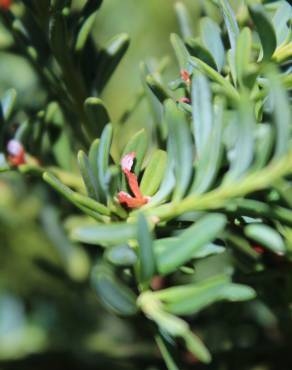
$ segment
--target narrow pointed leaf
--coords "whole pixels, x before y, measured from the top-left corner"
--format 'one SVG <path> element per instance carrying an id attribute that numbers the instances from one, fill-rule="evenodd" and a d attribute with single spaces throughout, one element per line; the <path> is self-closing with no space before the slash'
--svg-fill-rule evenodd
<path id="1" fill-rule="evenodd" d="M 189 53 L 183 41 L 178 35 L 173 33 L 170 38 L 172 46 L 174 50 L 179 64 L 180 70 L 186 69 L 188 65 L 189 55 Z"/>
<path id="2" fill-rule="evenodd" d="M 238 80 L 241 85 L 243 85 L 245 75 L 247 72 L 250 60 L 251 54 L 252 40 L 252 36 L 251 32 L 249 28 L 245 27 L 245 28 L 241 30 L 238 40 L 236 51 L 236 68 Z"/>
<path id="3" fill-rule="evenodd" d="M 78 155 L 78 163 L 85 187 L 86 187 L 87 193 L 91 198 L 98 200 L 100 199 L 100 196 L 97 182 L 95 180 L 88 158 L 84 152 L 79 150 Z"/>
<path id="4" fill-rule="evenodd" d="M 216 178 L 218 172 L 220 168 L 220 163 L 222 156 L 222 151 L 223 147 L 222 143 L 223 121 L 223 107 L 224 109 L 222 99 L 215 104 L 214 109 L 214 123 L 207 142 L 204 149 L 202 151 L 201 157 L 197 160 L 194 182 L 191 189 L 191 193 L 195 193 L 200 194 L 210 189 Z"/>
<path id="5" fill-rule="evenodd" d="M 0 120 L 7 121 L 9 120 L 12 114 L 16 101 L 16 93 L 15 89 L 10 89 L 6 91 L 4 95 L 1 99 L 0 106 Z"/>
<path id="6" fill-rule="evenodd" d="M 157 335 L 155 339 L 159 349 L 167 366 L 168 370 L 179 370 L 179 369 L 175 363 L 174 359 L 173 359 L 171 354 L 165 342 L 162 337 Z"/>
<path id="7" fill-rule="evenodd" d="M 98 148 L 97 167 L 98 165 L 98 176 L 100 185 L 103 192 L 103 198 L 106 199 L 108 195 L 108 186 L 109 184 L 107 176 L 108 169 L 109 167 L 110 151 L 112 139 L 112 128 L 111 124 L 108 124 L 104 129 L 101 136 Z"/>
<path id="8" fill-rule="evenodd" d="M 281 1 L 278 8 L 272 19 L 273 26 L 276 33 L 277 42 L 277 46 L 281 45 L 287 41 L 289 37 L 290 34 L 291 36 L 291 27 L 289 27 L 288 23 L 292 16 L 292 8 L 290 3 L 289 5 L 287 1 Z"/>
<path id="9" fill-rule="evenodd" d="M 225 63 L 225 51 L 223 43 L 221 37 L 221 31 L 219 26 L 211 19 L 206 17 L 202 19 L 200 23 L 201 37 L 202 41 L 205 46 L 209 51 L 213 57 L 216 63 L 217 69 L 220 73 Z"/>
<path id="10" fill-rule="evenodd" d="M 153 248 L 153 239 L 147 223 L 145 216 L 141 213 L 138 217 L 138 228 L 137 235 L 139 248 L 138 252 L 139 260 L 139 279 L 141 283 L 149 282 L 156 270 L 156 266 Z"/>
<path id="11" fill-rule="evenodd" d="M 91 278 L 91 282 L 103 304 L 111 311 L 118 315 L 127 316 L 134 315 L 137 311 L 136 301 L 136 297 L 134 293 L 123 283 L 117 279 L 109 268 L 100 264 L 94 267 L 92 271 Z"/>
<path id="12" fill-rule="evenodd" d="M 220 74 L 214 69 L 212 68 L 207 64 L 199 59 L 195 57 L 191 57 L 190 60 L 190 64 L 196 69 L 197 69 L 207 76 L 209 79 L 219 84 L 226 95 L 227 96 L 231 99 L 231 101 L 237 104 L 239 100 L 239 96 L 238 92 L 229 81 L 228 81 Z"/>
<path id="13" fill-rule="evenodd" d="M 172 272 L 192 258 L 193 254 L 202 247 L 215 239 L 223 229 L 226 223 L 226 217 L 220 214 L 211 214 L 204 217 L 190 227 L 179 236 L 179 244 L 175 243 L 171 245 L 161 253 L 157 255 L 158 270 L 162 274 L 167 274 Z"/>
<path id="14" fill-rule="evenodd" d="M 140 188 L 143 195 L 151 196 L 156 193 L 164 177 L 166 168 L 167 158 L 166 152 L 161 150 L 156 150 L 152 155 L 143 175 L 140 185 Z"/>
<path id="15" fill-rule="evenodd" d="M 239 34 L 239 29 L 234 12 L 228 0 L 219 0 L 219 3 L 221 7 L 229 39 L 232 51 L 236 49 L 237 39 L 237 38 Z"/>
<path id="16" fill-rule="evenodd" d="M 181 32 L 182 35 L 184 39 L 192 36 L 192 33 L 191 24 L 188 11 L 185 6 L 183 2 L 180 1 L 175 4 L 175 9 L 179 24 Z"/>
<path id="17" fill-rule="evenodd" d="M 230 169 L 227 174 L 228 181 L 236 180 L 246 172 L 251 164 L 253 159 L 254 153 L 254 143 L 255 139 L 254 136 L 255 120 L 253 108 L 252 104 L 247 95 L 243 95 L 242 97 L 237 115 L 237 120 L 233 123 L 237 125 L 236 130 L 236 138 L 235 145 L 233 149 Z"/>
<path id="18" fill-rule="evenodd" d="M 192 100 L 193 122 L 193 132 L 195 140 L 197 154 L 200 159 L 202 153 L 205 149 L 210 136 L 213 124 L 212 105 L 212 98 L 210 86 L 208 79 L 201 73 L 198 71 L 193 75 L 192 82 Z"/>
<path id="19" fill-rule="evenodd" d="M 196 57 L 205 63 L 212 68 L 216 70 L 217 66 L 214 58 L 207 48 L 206 48 L 198 41 L 194 39 L 189 39 L 186 41 L 186 45 L 190 56 Z"/>
<path id="20" fill-rule="evenodd" d="M 269 73 L 270 89 L 270 94 L 272 101 L 272 107 L 273 111 L 274 121 L 276 128 L 275 158 L 279 158 L 287 152 L 289 148 L 289 135 L 291 123 L 291 108 L 288 97 L 287 93 L 281 83 L 277 74 L 272 71 Z"/>
<path id="21" fill-rule="evenodd" d="M 198 336 L 193 333 L 194 332 L 188 331 L 190 332 L 185 333 L 184 338 L 187 349 L 192 353 L 201 361 L 205 363 L 210 363 L 211 361 L 211 355 L 210 353 L 204 344 Z"/>
<path id="22" fill-rule="evenodd" d="M 111 248 L 107 249 L 105 256 L 108 261 L 114 265 L 119 266 L 130 266 L 134 265 L 137 261 L 137 256 L 133 249 L 127 244 L 121 244 L 123 245 L 118 245 Z"/>
<path id="23" fill-rule="evenodd" d="M 136 226 L 131 224 L 125 223 L 111 223 L 113 224 L 106 225 L 98 224 L 78 227 L 72 230 L 71 236 L 74 239 L 88 244 L 101 245 L 105 246 L 126 243 L 131 239 L 135 239 L 137 235 Z"/>
<path id="24" fill-rule="evenodd" d="M 135 152 L 136 154 L 135 161 L 133 167 L 135 174 L 138 175 L 140 171 L 143 162 L 147 147 L 147 137 L 146 133 L 144 129 L 143 129 L 139 131 L 131 138 L 126 146 L 123 151 L 122 157 L 131 152 Z"/>
<path id="25" fill-rule="evenodd" d="M 112 75 L 126 52 L 129 46 L 129 37 L 126 33 L 122 33 L 112 38 L 105 46 L 100 53 L 98 66 L 97 67 L 98 73 L 96 85 L 97 84 L 98 91 L 102 91 L 105 85 Z"/>
<path id="26" fill-rule="evenodd" d="M 165 309 L 173 314 L 180 315 L 187 315 L 194 314 L 214 303 L 218 301 L 226 300 L 233 301 L 242 301 L 251 299 L 255 297 L 255 292 L 252 288 L 239 284 L 230 283 L 228 277 L 223 275 L 218 275 L 198 283 L 170 288 L 158 292 L 158 296 L 164 303 Z"/>
<path id="27" fill-rule="evenodd" d="M 263 60 L 266 61 L 270 60 L 275 50 L 277 45 L 277 41 L 275 32 L 273 26 L 265 13 L 264 8 L 260 5 L 255 5 L 249 7 L 250 14 L 258 32 L 260 38 L 263 51 Z"/>
<path id="28" fill-rule="evenodd" d="M 148 86 L 160 102 L 163 103 L 165 100 L 170 98 L 170 96 L 165 88 L 154 76 L 150 75 L 149 74 L 146 78 L 146 82 Z"/>
<path id="29" fill-rule="evenodd" d="M 286 250 L 284 242 L 282 238 L 279 233 L 269 226 L 262 224 L 258 224 L 254 223 L 256 224 L 251 224 L 246 226 L 244 230 L 245 235 L 250 238 L 254 240 L 261 245 L 262 245 L 274 252 L 274 253 L 282 255 L 284 254 Z"/>
<path id="30" fill-rule="evenodd" d="M 84 104 L 84 108 L 90 124 L 90 131 L 94 137 L 100 137 L 102 132 L 102 131 L 106 125 L 107 124 L 111 121 L 107 110 L 102 100 L 98 98 L 94 97 L 90 97 L 85 100 Z"/>
<path id="31" fill-rule="evenodd" d="M 166 119 L 169 129 L 170 143 L 172 152 L 175 159 L 175 168 L 174 168 L 176 180 L 176 187 L 174 193 L 174 199 L 178 199 L 182 197 L 185 193 L 189 184 L 191 178 L 192 172 L 192 156 L 193 158 L 192 147 L 191 134 L 188 125 L 185 114 L 183 112 L 179 111 L 176 105 L 173 101 L 169 100 L 165 104 L 166 114 Z"/>

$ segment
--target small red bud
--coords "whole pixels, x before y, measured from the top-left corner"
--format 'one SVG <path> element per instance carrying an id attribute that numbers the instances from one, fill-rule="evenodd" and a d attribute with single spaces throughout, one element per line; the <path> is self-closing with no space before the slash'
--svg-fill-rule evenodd
<path id="1" fill-rule="evenodd" d="M 264 253 L 264 248 L 258 245 L 253 245 L 253 250 L 257 252 L 257 253 L 261 255 L 262 254 Z"/>
<path id="2" fill-rule="evenodd" d="M 183 81 L 184 81 L 188 84 L 192 83 L 191 82 L 190 75 L 187 70 L 183 69 L 180 71 L 180 75 Z"/>
<path id="3" fill-rule="evenodd" d="M 186 97 L 182 97 L 177 100 L 177 101 L 183 103 L 187 103 L 188 104 L 192 101 L 188 98 Z"/>
<path id="4" fill-rule="evenodd" d="M 10 164 L 14 166 L 18 166 L 22 164 L 26 163 L 25 152 L 23 145 L 18 141 L 14 139 L 13 139 L 9 141 L 7 145 L 8 159 Z"/>

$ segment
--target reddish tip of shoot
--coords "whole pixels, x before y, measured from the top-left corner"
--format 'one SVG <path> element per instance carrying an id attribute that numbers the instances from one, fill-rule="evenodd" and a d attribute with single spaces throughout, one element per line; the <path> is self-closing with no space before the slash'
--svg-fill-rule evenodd
<path id="1" fill-rule="evenodd" d="M 22 164 L 26 163 L 25 155 L 25 151 L 23 145 L 18 141 L 14 139 L 13 139 L 9 141 L 7 145 L 8 159 L 9 163 L 13 166 L 18 166 Z"/>
<path id="2" fill-rule="evenodd" d="M 130 152 L 123 157 L 121 161 L 121 165 L 123 172 L 127 171 L 131 171 L 135 157 L 136 157 L 136 153 L 134 152 Z"/>
<path id="3" fill-rule="evenodd" d="M 188 84 L 190 84 L 191 81 L 189 72 L 187 70 L 183 69 L 180 71 L 180 75 L 183 81 L 184 81 Z"/>
<path id="4" fill-rule="evenodd" d="M 188 98 L 186 97 L 182 97 L 177 100 L 177 101 L 183 103 L 187 103 L 188 104 L 192 101 Z"/>

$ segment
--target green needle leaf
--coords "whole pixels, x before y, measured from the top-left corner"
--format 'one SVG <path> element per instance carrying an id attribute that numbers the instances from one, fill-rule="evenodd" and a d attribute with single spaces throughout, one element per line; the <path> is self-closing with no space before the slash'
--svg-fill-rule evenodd
<path id="1" fill-rule="evenodd" d="M 286 250 L 284 242 L 282 238 L 279 233 L 269 226 L 262 224 L 257 224 L 256 223 L 248 225 L 244 228 L 244 232 L 247 237 L 252 239 L 258 243 L 264 246 L 273 252 L 277 254 L 281 255 L 285 254 Z"/>
<path id="2" fill-rule="evenodd" d="M 89 244 L 107 246 L 111 245 L 115 245 L 125 243 L 132 239 L 136 239 L 137 235 L 137 231 L 136 226 L 131 224 L 125 223 L 114 223 L 106 225 L 99 224 L 93 225 L 91 224 L 78 227 L 72 230 L 71 237 L 75 240 Z"/>
<path id="3" fill-rule="evenodd" d="M 134 293 L 123 283 L 117 279 L 114 275 L 111 269 L 107 266 L 100 264 L 94 267 L 92 271 L 91 278 L 91 282 L 96 291 L 98 296 L 102 302 L 109 310 L 118 315 L 125 316 L 130 316 L 136 314 L 137 310 L 136 301 L 136 297 Z"/>
<path id="4" fill-rule="evenodd" d="M 141 283 L 149 282 L 156 270 L 156 266 L 153 248 L 153 241 L 151 233 L 145 217 L 141 212 L 138 217 L 138 230 L 137 235 L 139 248 L 138 252 L 139 260 L 139 279 Z"/>
<path id="5" fill-rule="evenodd" d="M 260 38 L 263 51 L 263 60 L 266 61 L 270 60 L 275 50 L 277 45 L 277 41 L 275 32 L 273 26 L 265 13 L 264 8 L 260 5 L 254 5 L 249 7 L 250 14 L 258 32 Z"/>
<path id="6" fill-rule="evenodd" d="M 225 51 L 223 43 L 221 37 L 221 31 L 219 26 L 211 19 L 206 17 L 202 19 L 200 23 L 201 37 L 202 41 L 205 46 L 209 51 L 213 57 L 216 63 L 217 69 L 220 73 L 225 63 Z"/>
<path id="7" fill-rule="evenodd" d="M 179 110 L 174 102 L 169 99 L 164 106 L 166 111 L 165 115 L 169 130 L 170 145 L 175 165 L 174 169 L 176 180 L 176 187 L 174 193 L 174 199 L 180 199 L 185 193 L 189 184 L 192 175 L 193 159 L 191 135 L 186 118 L 185 114 Z"/>
<path id="8" fill-rule="evenodd" d="M 178 243 L 173 243 L 167 248 L 160 253 L 157 253 L 157 263 L 159 272 L 164 275 L 174 271 L 192 258 L 195 252 L 205 245 L 213 241 L 223 229 L 226 223 L 226 219 L 224 215 L 214 213 L 203 217 L 197 222 L 181 234 L 179 236 Z"/>
<path id="9" fill-rule="evenodd" d="M 156 193 L 164 177 L 166 168 L 167 159 L 167 155 L 165 151 L 161 150 L 156 150 L 152 155 L 143 175 L 140 185 L 140 188 L 143 195 L 151 196 Z"/>
<path id="10" fill-rule="evenodd" d="M 85 100 L 84 104 L 84 108 L 90 124 L 90 131 L 95 139 L 95 137 L 100 137 L 103 130 L 106 125 L 107 124 L 111 122 L 108 112 L 102 100 L 98 98 L 94 97 L 90 97 Z"/>
<path id="11" fill-rule="evenodd" d="M 192 80 L 192 100 L 193 122 L 193 132 L 195 140 L 197 155 L 200 158 L 204 150 L 209 139 L 213 124 L 212 105 L 212 98 L 210 86 L 208 79 L 200 72 L 198 71 L 194 73 Z"/>

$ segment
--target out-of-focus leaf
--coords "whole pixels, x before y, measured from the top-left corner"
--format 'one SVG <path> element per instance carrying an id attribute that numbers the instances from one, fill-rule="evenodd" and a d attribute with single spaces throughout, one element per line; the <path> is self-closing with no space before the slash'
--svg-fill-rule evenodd
<path id="1" fill-rule="evenodd" d="M 75 44 L 75 50 L 78 54 L 79 53 L 83 50 L 89 37 L 95 21 L 96 15 L 97 12 L 93 12 L 87 17 L 83 20 L 78 31 L 78 32 Z"/>
<path id="2" fill-rule="evenodd" d="M 163 123 L 163 106 L 151 89 L 148 84 L 147 85 L 146 79 L 149 74 L 151 74 L 151 70 L 149 66 L 145 63 L 141 63 L 140 66 L 140 71 L 143 85 L 150 110 L 151 111 L 154 123 L 158 130 L 157 131 L 158 135 L 162 138 L 165 138 L 166 134 L 165 126 Z"/>
<path id="3" fill-rule="evenodd" d="M 182 35 L 184 39 L 185 39 L 192 36 L 191 22 L 190 22 L 188 10 L 186 8 L 183 2 L 180 1 L 175 3 L 175 8 L 176 14 L 178 19 L 181 32 Z"/>
<path id="4" fill-rule="evenodd" d="M 135 161 L 133 167 L 135 174 L 138 175 L 140 171 L 146 151 L 148 142 L 146 133 L 144 129 L 141 129 L 143 130 L 138 131 L 129 141 L 127 145 L 125 147 L 123 151 L 122 157 L 131 152 L 135 152 L 136 154 Z"/>
<path id="5" fill-rule="evenodd" d="M 140 188 L 143 195 L 151 196 L 156 193 L 164 177 L 166 168 L 167 158 L 166 152 L 161 150 L 156 150 L 152 155 L 143 175 L 140 185 Z"/>
<path id="6" fill-rule="evenodd" d="M 236 84 L 237 75 L 236 77 L 235 55 L 237 44 L 237 40 L 239 33 L 239 29 L 234 12 L 228 0 L 219 0 L 219 2 L 223 15 L 224 20 L 228 35 L 231 48 L 230 51 L 229 56 L 229 60 L 230 68 L 233 80 Z"/>
<path id="7" fill-rule="evenodd" d="M 106 225 L 100 224 L 92 225 L 92 224 L 85 226 L 77 227 L 71 231 L 71 235 L 73 239 L 82 242 L 89 244 L 100 245 L 104 246 L 121 244 L 129 242 L 128 241 L 137 237 L 137 230 L 135 225 L 127 223 L 113 223 Z"/>
<path id="8" fill-rule="evenodd" d="M 163 103 L 165 100 L 170 98 L 170 96 L 164 86 L 152 75 L 148 75 L 146 78 L 146 82 L 148 86 L 160 102 Z"/>
<path id="9" fill-rule="evenodd" d="M 207 76 L 208 78 L 217 83 L 218 83 L 226 95 L 227 96 L 231 99 L 231 101 L 236 103 L 237 104 L 239 100 L 239 96 L 238 92 L 228 80 L 227 80 L 219 73 L 217 71 L 201 60 L 195 57 L 191 57 L 190 60 L 190 64 L 196 69 L 197 69 Z"/>
<path id="10" fill-rule="evenodd" d="M 10 118 L 13 112 L 14 107 L 16 102 L 16 90 L 14 89 L 10 89 L 6 91 L 4 95 L 1 99 L 0 104 L 0 122 L 3 121 L 8 121 Z"/>
<path id="11" fill-rule="evenodd" d="M 251 32 L 249 28 L 245 27 L 241 31 L 239 35 L 236 50 L 236 65 L 237 77 L 240 84 L 243 85 L 244 79 L 244 77 L 247 72 L 251 54 L 252 40 L 252 36 Z"/>
<path id="12" fill-rule="evenodd" d="M 291 27 L 288 26 L 288 23 L 292 16 L 292 10 L 291 3 L 290 5 L 287 1 L 284 1 L 280 2 L 279 6 L 276 12 L 273 17 L 272 21 L 275 32 L 276 32 L 277 44 L 279 46 L 286 42 L 288 40 L 289 36 L 291 33 Z"/>
<path id="13" fill-rule="evenodd" d="M 4 154 L 0 152 L 0 173 L 3 172 L 4 172 L 10 169 L 10 167 L 7 161 L 6 160 L 5 156 Z"/>
<path id="14" fill-rule="evenodd" d="M 160 351 L 167 366 L 168 370 L 179 370 L 179 369 L 175 363 L 174 359 L 173 359 L 171 354 L 167 347 L 167 346 L 163 338 L 162 337 L 157 335 L 156 338 L 156 342 Z"/>
<path id="15" fill-rule="evenodd" d="M 118 315 L 124 316 L 128 316 L 136 314 L 137 310 L 136 301 L 136 297 L 134 293 L 123 283 L 117 279 L 109 267 L 101 264 L 94 266 L 92 271 L 91 278 L 91 282 L 96 291 L 98 296 L 106 307 L 113 312 Z"/>
<path id="16" fill-rule="evenodd" d="M 78 154 L 78 161 L 79 167 L 87 192 L 88 195 L 92 198 L 99 200 L 100 197 L 98 188 L 98 184 L 95 179 L 87 156 L 86 155 L 83 151 L 79 151 Z"/>
<path id="17" fill-rule="evenodd" d="M 149 204 L 150 206 L 154 206 L 165 200 L 171 193 L 175 186 L 175 178 L 174 173 L 173 164 L 172 160 L 168 158 L 164 178 L 159 189 L 156 194 L 152 197 L 150 202 Z"/>
<path id="18" fill-rule="evenodd" d="M 212 98 L 210 86 L 208 79 L 200 72 L 198 71 L 193 74 L 192 83 L 192 100 L 193 122 L 193 132 L 195 140 L 197 156 L 200 158 L 202 154 L 202 152 L 206 149 L 206 145 L 209 139 L 213 124 L 212 103 Z"/>
<path id="19" fill-rule="evenodd" d="M 253 223 L 248 225 L 244 228 L 244 232 L 246 236 L 254 240 L 261 245 L 262 245 L 269 249 L 275 253 L 282 255 L 284 254 L 286 250 L 284 242 L 282 238 L 279 233 L 272 228 L 266 225 Z"/>
<path id="20" fill-rule="evenodd" d="M 99 139 L 95 139 L 92 143 L 89 149 L 88 158 L 89 164 L 92 174 L 93 180 L 97 189 L 98 189 L 98 193 L 99 195 L 100 189 L 99 191 L 100 188 L 98 172 L 98 158 L 99 144 L 100 140 Z M 101 197 L 100 196 L 100 195 L 97 196 Z"/>
<path id="21" fill-rule="evenodd" d="M 110 155 L 110 151 L 112 139 L 112 125 L 108 124 L 104 129 L 101 136 L 98 148 L 97 165 L 98 173 L 98 177 L 101 188 L 103 192 L 103 199 L 107 199 L 108 193 L 108 187 L 109 185 L 107 173 L 108 172 Z"/>
<path id="22" fill-rule="evenodd" d="M 137 236 L 139 248 L 138 252 L 139 260 L 139 279 L 141 283 L 149 282 L 156 270 L 156 266 L 153 248 L 153 239 L 150 231 L 145 216 L 141 213 L 138 217 L 138 221 L 137 228 L 138 226 Z"/>
<path id="23" fill-rule="evenodd" d="M 277 41 L 275 32 L 273 26 L 265 13 L 264 9 L 260 4 L 254 5 L 249 7 L 250 14 L 258 32 L 260 38 L 263 51 L 263 60 L 266 61 L 270 60 L 275 50 L 277 45 Z"/>
<path id="24" fill-rule="evenodd" d="M 166 115 L 166 119 L 169 129 L 169 137 L 172 154 L 175 159 L 175 168 L 174 168 L 176 179 L 176 187 L 173 195 L 174 199 L 180 199 L 185 194 L 191 178 L 192 172 L 192 163 L 193 157 L 192 148 L 191 135 L 185 115 L 183 112 L 179 111 L 174 101 L 168 100 L 165 105 Z"/>
<path id="25" fill-rule="evenodd" d="M 232 51 L 236 49 L 237 38 L 239 34 L 239 29 L 234 12 L 233 11 L 228 0 L 219 0 L 219 3 L 221 7 L 223 14 L 224 20 L 226 27 L 231 47 Z"/>
<path id="26" fill-rule="evenodd" d="M 226 217 L 220 214 L 210 214 L 201 219 L 181 234 L 179 236 L 178 243 L 174 242 L 166 248 L 161 253 L 157 253 L 157 259 L 158 269 L 161 274 L 167 274 L 175 270 L 192 258 L 195 252 L 205 245 L 214 240 L 223 229 L 226 223 Z"/>
<path id="27" fill-rule="evenodd" d="M 114 265 L 119 266 L 131 266 L 135 264 L 137 260 L 137 256 L 133 249 L 127 244 L 121 244 L 123 245 L 118 245 L 108 249 L 107 250 L 105 255 L 107 260 Z"/>
<path id="28" fill-rule="evenodd" d="M 193 254 L 193 258 L 195 259 L 204 258 L 208 256 L 219 254 L 223 253 L 225 250 L 225 248 L 219 245 L 217 245 L 213 243 L 208 243 L 210 244 L 207 244 Z"/>
<path id="29" fill-rule="evenodd" d="M 205 46 L 209 51 L 213 57 L 216 63 L 217 69 L 220 73 L 225 63 L 225 51 L 223 43 L 221 38 L 221 34 L 220 27 L 211 19 L 206 17 L 202 19 L 200 23 L 201 37 L 202 41 Z"/>
<path id="30" fill-rule="evenodd" d="M 289 136 L 291 121 L 291 105 L 290 107 L 288 96 L 282 85 L 278 75 L 274 71 L 270 71 L 268 75 L 270 84 L 270 96 L 272 101 L 272 105 L 275 127 L 276 125 L 276 137 L 275 152 L 274 157 L 278 158 L 288 152 L 289 146 Z"/>
<path id="31" fill-rule="evenodd" d="M 97 66 L 97 76 L 96 83 L 98 91 L 102 91 L 103 88 L 114 72 L 122 58 L 126 52 L 129 46 L 129 36 L 124 33 L 117 35 L 110 40 L 101 51 L 99 57 L 99 62 Z"/>
<path id="32" fill-rule="evenodd" d="M 211 356 L 209 352 L 199 337 L 190 331 L 191 332 L 186 333 L 184 337 L 185 342 L 187 349 L 205 363 L 207 363 L 211 362 Z"/>
<path id="33" fill-rule="evenodd" d="M 257 129 L 255 133 L 256 137 L 255 150 L 255 155 L 254 162 L 252 166 L 252 171 L 256 171 L 264 167 L 267 163 L 270 158 L 272 151 L 274 143 L 274 131 L 270 125 L 266 124 L 267 125 L 260 125 Z"/>
<path id="34" fill-rule="evenodd" d="M 84 104 L 84 108 L 88 118 L 88 120 L 90 124 L 90 132 L 92 133 L 93 137 L 100 137 L 102 131 L 106 125 L 107 124 L 111 121 L 107 110 L 102 100 L 98 98 L 94 97 L 90 97 L 85 100 Z"/>
<path id="35" fill-rule="evenodd" d="M 141 294 L 137 301 L 139 305 L 149 318 L 156 322 L 157 324 L 164 333 L 166 333 L 172 337 L 178 337 L 183 339 L 186 345 L 187 349 L 197 357 L 201 361 L 208 364 L 211 360 L 211 356 L 209 352 L 199 338 L 191 331 L 189 326 L 186 322 L 179 318 L 165 311 L 162 306 L 160 302 L 152 292 L 146 292 Z"/>
<path id="36" fill-rule="evenodd" d="M 220 167 L 220 161 L 222 157 L 222 148 L 223 150 L 222 142 L 223 120 L 223 104 L 222 100 L 218 100 L 214 106 L 214 124 L 204 148 L 202 148 L 202 153 L 198 160 L 196 164 L 195 178 L 191 189 L 191 193 L 195 193 L 199 194 L 204 192 L 208 190 L 215 180 L 215 179 Z"/>
<path id="37" fill-rule="evenodd" d="M 169 288 L 155 293 L 159 299 L 163 301 L 166 310 L 174 314 L 181 315 L 187 315 L 196 313 L 213 303 L 223 300 L 238 301 L 242 301 L 251 299 L 255 297 L 255 291 L 250 287 L 238 284 L 231 283 L 229 277 L 224 275 L 212 277 L 199 283 Z"/>
<path id="38" fill-rule="evenodd" d="M 170 38 L 171 42 L 175 52 L 177 59 L 179 63 L 180 70 L 186 69 L 188 65 L 189 55 L 188 51 L 184 43 L 178 35 L 173 33 Z"/>
<path id="39" fill-rule="evenodd" d="M 52 174 L 48 172 L 44 172 L 43 177 L 44 180 L 49 184 L 58 192 L 62 195 L 68 200 L 85 213 L 92 217 L 98 221 L 100 221 L 104 222 L 107 218 L 106 218 L 97 211 L 84 205 L 83 202 L 80 202 L 80 199 L 76 200 L 76 193 L 60 181 Z"/>
<path id="40" fill-rule="evenodd" d="M 186 45 L 190 55 L 199 59 L 208 65 L 212 68 L 216 70 L 217 66 L 215 60 L 212 55 L 207 48 L 206 48 L 198 41 L 194 39 L 188 39 L 186 43 Z"/>
<path id="41" fill-rule="evenodd" d="M 247 171 L 253 159 L 254 153 L 254 143 L 255 139 L 254 136 L 255 120 L 253 108 L 252 103 L 247 95 L 242 95 L 237 115 L 238 119 L 236 123 L 234 122 L 236 125 L 236 140 L 234 148 L 232 152 L 231 165 L 226 177 L 229 181 L 237 180 L 241 176 Z"/>

